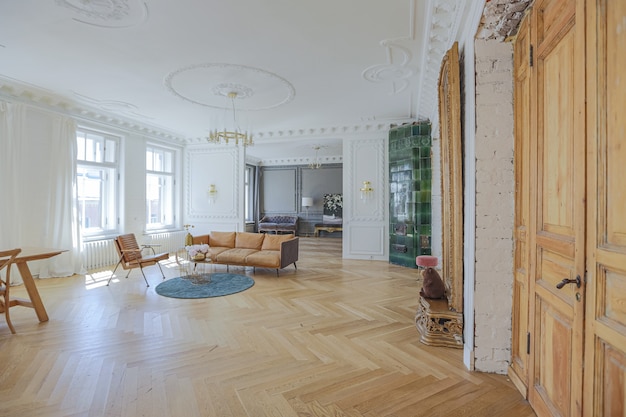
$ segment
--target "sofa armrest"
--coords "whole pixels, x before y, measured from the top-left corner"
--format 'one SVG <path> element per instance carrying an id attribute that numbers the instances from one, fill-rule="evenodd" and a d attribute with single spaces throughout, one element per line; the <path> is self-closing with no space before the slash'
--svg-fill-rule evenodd
<path id="1" fill-rule="evenodd" d="M 299 251 L 299 237 L 294 237 L 294 238 L 281 242 L 280 259 L 281 264 L 280 267 L 282 269 L 289 265 L 298 261 Z"/>

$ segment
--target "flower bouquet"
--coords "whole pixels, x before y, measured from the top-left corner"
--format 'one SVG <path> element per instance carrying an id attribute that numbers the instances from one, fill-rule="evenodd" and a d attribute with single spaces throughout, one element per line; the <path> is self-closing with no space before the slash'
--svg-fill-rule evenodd
<path id="1" fill-rule="evenodd" d="M 195 245 L 189 245 L 185 247 L 188 253 L 190 259 L 198 261 L 205 260 L 209 249 L 209 244 L 197 244 Z"/>

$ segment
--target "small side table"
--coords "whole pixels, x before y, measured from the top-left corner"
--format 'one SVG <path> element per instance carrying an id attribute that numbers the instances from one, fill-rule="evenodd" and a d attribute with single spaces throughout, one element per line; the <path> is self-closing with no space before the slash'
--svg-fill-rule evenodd
<path id="1" fill-rule="evenodd" d="M 187 277 L 191 279 L 199 279 L 201 278 L 206 280 L 211 278 L 205 278 L 210 275 L 204 269 L 204 265 L 202 268 L 202 272 L 198 272 L 198 264 L 205 265 L 212 264 L 212 262 L 209 254 L 208 253 L 205 259 L 191 259 L 185 249 L 185 258 L 179 258 L 177 251 L 176 256 L 176 262 L 179 266 L 179 269 L 183 278 Z"/>
<path id="2" fill-rule="evenodd" d="M 342 232 L 342 224 L 315 224 L 314 233 L 314 237 L 319 237 L 319 232 L 323 231 L 328 233 L 337 232 Z"/>

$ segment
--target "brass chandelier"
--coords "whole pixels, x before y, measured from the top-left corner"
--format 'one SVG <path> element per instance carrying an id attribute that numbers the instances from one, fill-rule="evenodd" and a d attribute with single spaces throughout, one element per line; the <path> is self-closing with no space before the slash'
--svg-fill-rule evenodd
<path id="1" fill-rule="evenodd" d="M 227 96 L 231 99 L 233 115 L 233 126 L 234 130 L 229 130 L 225 129 L 221 131 L 216 130 L 210 131 L 207 141 L 210 143 L 221 144 L 222 142 L 229 145 L 229 142 L 234 141 L 236 145 L 242 144 L 245 147 L 253 145 L 253 136 L 247 132 L 241 132 L 238 126 L 236 116 L 235 101 L 234 101 L 238 94 L 236 92 L 230 91 Z"/>
<path id="2" fill-rule="evenodd" d="M 315 156 L 313 160 L 307 166 L 311 169 L 319 169 L 322 165 L 321 160 L 320 160 L 318 155 L 319 151 L 322 147 L 323 146 L 317 145 L 312 148 L 315 150 Z"/>

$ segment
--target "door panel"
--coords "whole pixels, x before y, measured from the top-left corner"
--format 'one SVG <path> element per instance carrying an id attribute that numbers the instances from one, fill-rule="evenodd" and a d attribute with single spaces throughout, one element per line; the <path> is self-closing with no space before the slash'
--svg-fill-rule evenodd
<path id="1" fill-rule="evenodd" d="M 584 89 L 578 87 L 584 83 L 584 49 L 576 46 L 584 42 L 584 25 L 577 22 L 584 10 L 576 10 L 577 2 L 566 0 L 540 0 L 532 7 L 531 40 L 537 51 L 534 72 L 535 81 L 533 95 L 536 124 L 536 140 L 531 151 L 530 169 L 537 173 L 531 188 L 536 197 L 531 228 L 531 310 L 533 342 L 529 369 L 529 399 L 539 416 L 579 416 L 582 412 L 582 363 L 583 359 L 584 285 L 566 284 L 560 289 L 556 287 L 563 279 L 574 281 L 577 276 L 584 277 L 585 174 Z"/>
<path id="2" fill-rule="evenodd" d="M 570 237 L 574 235 L 573 227 L 574 207 L 572 203 L 574 186 L 572 174 L 575 162 L 573 157 L 574 147 L 573 141 L 574 91 L 573 71 L 565 70 L 573 68 L 574 62 L 574 31 L 569 31 L 545 56 L 541 64 L 540 75 L 544 94 L 542 98 L 543 120 L 540 145 L 543 149 L 543 170 L 540 203 L 543 209 L 540 213 L 542 217 L 541 231 L 551 232 L 564 237 Z"/>
<path id="3" fill-rule="evenodd" d="M 558 411 L 556 413 L 552 412 L 551 415 L 571 416 L 571 392 L 569 382 L 570 364 L 573 358 L 571 350 L 562 351 L 565 343 L 572 343 L 574 335 L 571 318 L 571 311 L 563 311 L 556 309 L 553 305 L 543 302 L 543 298 L 537 297 L 537 306 L 540 319 L 538 332 L 542 340 L 541 351 L 537 353 L 535 379 L 536 381 L 535 390 L 542 402 L 546 404 L 549 409 Z"/>
<path id="4" fill-rule="evenodd" d="M 626 187 L 624 183 L 626 176 L 626 122 L 623 116 L 626 93 L 626 77 L 623 72 L 626 65 L 626 2 L 609 0 L 587 0 L 587 9 L 587 133 L 588 164 L 587 187 L 587 233 L 588 237 L 587 252 L 588 293 L 586 311 L 585 344 L 585 381 L 584 416 L 626 416 Z"/>

